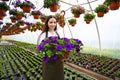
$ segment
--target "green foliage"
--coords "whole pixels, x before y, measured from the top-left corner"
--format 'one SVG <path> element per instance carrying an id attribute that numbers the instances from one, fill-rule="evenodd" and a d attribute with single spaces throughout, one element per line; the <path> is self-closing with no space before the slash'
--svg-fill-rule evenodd
<path id="1" fill-rule="evenodd" d="M 74 14 L 81 14 L 85 12 L 85 9 L 82 7 L 78 5 L 79 6 L 73 7 L 71 8 L 71 12 Z"/>
<path id="2" fill-rule="evenodd" d="M 111 2 L 119 2 L 119 0 L 105 0 L 104 4 L 108 6 L 109 6 Z"/>
<path id="3" fill-rule="evenodd" d="M 69 23 L 74 22 L 76 23 L 76 19 L 73 18 L 68 20 Z"/>
<path id="4" fill-rule="evenodd" d="M 48 8 L 53 5 L 57 5 L 55 4 L 59 5 L 59 0 L 44 0 L 44 8 Z"/>
<path id="5" fill-rule="evenodd" d="M 36 25 L 42 26 L 46 25 L 40 22 L 36 22 Z"/>
<path id="6" fill-rule="evenodd" d="M 0 2 L 0 8 L 7 10 L 9 9 L 9 6 L 5 3 L 7 2 Z"/>
<path id="7" fill-rule="evenodd" d="M 105 11 L 107 7 L 107 5 L 103 5 L 105 4 L 101 5 L 98 5 L 100 6 L 96 7 L 94 11 L 97 13 L 100 12 L 105 12 Z"/>
<path id="8" fill-rule="evenodd" d="M 88 19 L 94 19 L 95 17 L 95 15 L 94 14 L 90 14 L 88 13 L 84 15 L 84 20 L 86 21 Z"/>

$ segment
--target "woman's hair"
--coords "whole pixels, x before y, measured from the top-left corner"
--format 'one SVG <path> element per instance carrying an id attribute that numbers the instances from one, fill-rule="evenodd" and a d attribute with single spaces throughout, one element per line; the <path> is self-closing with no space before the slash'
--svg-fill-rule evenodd
<path id="1" fill-rule="evenodd" d="M 48 32 L 49 28 L 48 26 L 48 22 L 51 18 L 55 18 L 56 20 L 56 17 L 51 15 L 47 17 L 45 23 L 45 25 L 43 29 L 42 33 L 47 32 Z M 54 30 L 56 31 L 57 29 L 57 25 L 56 25 Z"/>

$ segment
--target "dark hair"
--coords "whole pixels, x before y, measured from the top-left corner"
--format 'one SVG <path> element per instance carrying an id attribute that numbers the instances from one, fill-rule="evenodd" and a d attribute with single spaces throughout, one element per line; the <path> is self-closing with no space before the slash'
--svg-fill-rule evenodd
<path id="1" fill-rule="evenodd" d="M 47 17 L 45 23 L 45 25 L 43 29 L 42 33 L 46 32 L 47 33 L 49 29 L 48 25 L 48 21 L 52 18 L 55 18 L 57 20 L 55 16 L 50 15 L 50 16 Z M 57 29 L 57 24 L 54 30 L 56 31 Z"/>

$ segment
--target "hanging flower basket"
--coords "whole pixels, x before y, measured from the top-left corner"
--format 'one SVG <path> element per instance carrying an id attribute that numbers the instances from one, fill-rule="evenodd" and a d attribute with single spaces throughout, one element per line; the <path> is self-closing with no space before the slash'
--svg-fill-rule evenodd
<path id="1" fill-rule="evenodd" d="M 115 10 L 119 9 L 119 2 L 110 2 L 110 7 L 109 5 L 110 10 Z"/>
<path id="2" fill-rule="evenodd" d="M 0 13 L 1 15 L 5 14 L 5 13 L 9 8 L 9 6 L 5 3 L 7 2 L 0 2 Z"/>
<path id="3" fill-rule="evenodd" d="M 34 12 L 33 10 L 31 14 L 33 15 L 34 19 L 39 19 L 39 17 L 41 14 L 42 13 L 38 10 L 35 10 Z"/>
<path id="4" fill-rule="evenodd" d="M 44 8 L 50 8 L 51 13 L 52 12 L 56 12 L 58 10 L 59 6 L 59 0 L 44 0 Z"/>
<path id="5" fill-rule="evenodd" d="M 84 22 L 85 20 L 87 24 L 90 24 L 91 21 L 93 21 L 91 20 L 95 18 L 95 15 L 93 14 L 88 13 L 84 15 Z"/>
<path id="6" fill-rule="evenodd" d="M 76 19 L 72 18 L 73 19 L 69 19 L 68 21 L 71 26 L 75 26 L 76 22 Z"/>
<path id="7" fill-rule="evenodd" d="M 86 24 L 90 24 L 90 23 L 92 19 L 86 19 Z"/>
<path id="8" fill-rule="evenodd" d="M 12 23 L 15 23 L 17 20 L 18 19 L 14 16 L 11 16 L 10 18 Z"/>
<path id="9" fill-rule="evenodd" d="M 104 16 L 104 12 L 98 12 L 97 15 L 99 17 L 103 17 Z"/>
<path id="10" fill-rule="evenodd" d="M 20 0 L 18 0 L 18 2 L 17 0 L 15 4 L 14 2 L 14 6 L 16 7 L 20 7 L 23 11 L 23 12 L 30 13 L 31 9 L 31 8 L 35 9 L 35 7 L 33 3 L 29 1 L 25 0 L 24 2 L 20 2 Z"/>
<path id="11" fill-rule="evenodd" d="M 85 12 L 85 9 L 82 7 L 78 5 L 79 6 L 73 7 L 71 9 L 72 14 L 73 13 L 75 18 L 79 18 L 81 16 L 79 15 Z"/>
<path id="12" fill-rule="evenodd" d="M 59 6 L 57 5 L 51 5 L 50 8 L 51 13 L 52 12 L 56 12 L 58 10 Z"/>
<path id="13" fill-rule="evenodd" d="M 47 16 L 43 15 L 41 15 L 40 18 L 43 23 L 46 21 Z"/>
<path id="14" fill-rule="evenodd" d="M 25 22 L 22 20 L 18 21 L 18 24 L 19 22 L 21 26 L 24 26 Z"/>
<path id="15" fill-rule="evenodd" d="M 98 17 L 103 17 L 105 12 L 106 12 L 107 7 L 108 6 L 104 4 L 102 5 L 98 5 L 100 6 L 96 7 L 94 11 L 96 12 Z"/>
<path id="16" fill-rule="evenodd" d="M 3 20 L 4 16 L 2 15 L 0 15 L 0 20 Z"/>

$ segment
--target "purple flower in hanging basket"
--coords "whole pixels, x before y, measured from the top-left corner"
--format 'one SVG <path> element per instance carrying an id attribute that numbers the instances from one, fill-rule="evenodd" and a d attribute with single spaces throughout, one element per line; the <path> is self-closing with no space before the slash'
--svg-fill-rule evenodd
<path id="1" fill-rule="evenodd" d="M 59 59 L 59 57 L 57 57 L 63 55 L 64 57 L 65 52 L 70 52 L 74 51 L 79 52 L 81 48 L 82 45 L 79 44 L 82 43 L 80 40 L 76 39 L 60 38 L 60 40 L 58 37 L 54 37 L 52 36 L 47 38 L 46 37 L 43 41 L 42 39 L 42 42 L 39 44 L 38 49 L 40 51 L 40 55 L 41 53 L 46 56 L 43 57 L 43 61 L 48 62 L 50 60 L 55 60 Z"/>
<path id="2" fill-rule="evenodd" d="M 66 45 L 64 46 L 68 52 L 69 51 L 72 50 L 74 47 L 74 45 L 70 43 L 66 43 L 68 44 L 64 44 Z"/>
<path id="3" fill-rule="evenodd" d="M 38 45 L 38 47 L 39 51 L 40 51 L 44 50 L 43 46 L 45 45 L 42 44 L 40 45 Z"/>
<path id="4" fill-rule="evenodd" d="M 62 45 L 57 44 L 56 47 L 56 49 L 62 51 Z"/>
<path id="5" fill-rule="evenodd" d="M 51 60 L 57 60 L 58 57 L 57 54 L 53 54 L 55 55 L 51 56 Z"/>
<path id="6" fill-rule="evenodd" d="M 45 62 L 48 62 L 49 60 L 48 56 L 46 54 L 43 58 L 44 63 Z"/>

